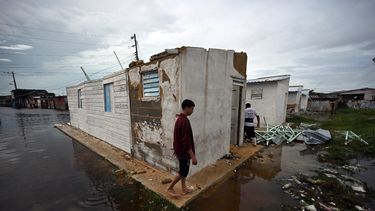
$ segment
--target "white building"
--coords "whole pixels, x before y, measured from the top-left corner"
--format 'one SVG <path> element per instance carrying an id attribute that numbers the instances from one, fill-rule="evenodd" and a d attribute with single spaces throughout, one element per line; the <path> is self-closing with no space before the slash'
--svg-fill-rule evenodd
<path id="1" fill-rule="evenodd" d="M 265 126 L 266 124 L 273 125 L 277 125 L 282 123 L 286 121 L 287 102 L 288 96 L 288 90 L 290 78 L 290 75 L 278 75 L 280 76 L 260 77 L 262 78 L 252 79 L 247 81 L 246 102 L 251 104 L 256 111 L 260 117 L 261 126 Z"/>
<path id="2" fill-rule="evenodd" d="M 287 110 L 293 112 L 299 112 L 299 111 L 301 108 L 301 98 L 303 86 L 301 85 L 298 85 L 294 86 L 289 86 L 288 97 L 288 103 Z"/>
<path id="3" fill-rule="evenodd" d="M 189 47 L 175 48 L 152 56 L 149 63 L 131 63 L 128 69 L 114 73 L 98 80 L 89 81 L 73 86 L 67 87 L 68 99 L 72 126 L 76 127 L 120 149 L 132 154 L 135 158 L 143 160 L 154 166 L 170 171 L 178 166 L 173 154 L 173 132 L 176 114 L 180 113 L 181 102 L 185 99 L 192 99 L 196 105 L 194 113 L 190 118 L 194 135 L 197 156 L 199 165 L 192 167 L 192 173 L 196 172 L 206 166 L 213 163 L 229 152 L 231 144 L 241 145 L 243 141 L 243 132 L 245 93 L 247 56 L 245 52 L 237 53 L 232 50 L 208 49 Z"/>

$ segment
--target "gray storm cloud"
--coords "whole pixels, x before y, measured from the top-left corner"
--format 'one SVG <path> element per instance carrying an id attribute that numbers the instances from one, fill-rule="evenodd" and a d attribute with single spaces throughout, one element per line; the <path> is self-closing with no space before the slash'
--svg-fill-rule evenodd
<path id="1" fill-rule="evenodd" d="M 108 1 L 102 2 L 62 0 L 58 1 L 0 1 L 0 58 L 12 60 L 12 63 L 0 62 L 0 71 L 15 71 L 20 88 L 41 88 L 64 94 L 64 86 L 85 80 L 79 67 L 83 66 L 90 76 L 96 78 L 120 69 L 112 51 L 118 52 L 121 61 L 125 66 L 134 58 L 131 35 L 136 32 L 139 40 L 141 59 L 148 60 L 149 56 L 165 49 L 183 46 L 196 46 L 208 48 L 222 48 L 248 52 L 248 78 L 252 78 L 280 74 L 292 74 L 291 84 L 304 84 L 306 88 L 326 91 L 366 87 L 373 87 L 375 83 L 375 66 L 371 59 L 375 57 L 375 28 L 373 24 L 375 17 L 375 1 L 368 0 L 358 1 L 252 1 L 141 1 Z M 0 94 L 7 94 L 12 86 L 1 86 Z M 0 76 L 0 84 L 8 84 L 9 76 Z"/>

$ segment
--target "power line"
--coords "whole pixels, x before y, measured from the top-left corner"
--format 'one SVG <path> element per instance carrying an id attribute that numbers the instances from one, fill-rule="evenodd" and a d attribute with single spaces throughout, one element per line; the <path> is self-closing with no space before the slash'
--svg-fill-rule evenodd
<path id="1" fill-rule="evenodd" d="M 41 28 L 25 26 L 12 24 L 0 24 L 1 25 L 6 25 L 11 27 L 22 28 L 34 30 L 41 31 L 56 33 L 61 33 L 73 35 L 87 36 L 90 37 L 119 37 L 122 35 L 115 35 L 111 34 L 105 35 L 92 34 L 84 33 L 70 32 L 58 30 L 54 30 Z"/>
<path id="2" fill-rule="evenodd" d="M 93 54 L 89 55 L 85 55 L 67 54 L 35 54 L 17 53 L 0 52 L 0 54 L 8 55 L 25 56 L 30 56 L 47 57 L 60 57 L 77 56 L 91 57 L 100 56 L 112 56 L 112 54 L 103 54 L 97 55 Z M 120 55 L 129 55 L 127 54 L 117 54 Z"/>
<path id="3" fill-rule="evenodd" d="M 69 85 L 71 85 L 78 82 L 82 80 L 83 79 L 79 79 L 77 80 L 71 81 L 64 83 L 61 85 L 57 87 L 51 87 L 53 88 L 49 87 L 43 89 L 50 90 L 58 90 L 62 88 L 64 88 Z M 108 67 L 105 68 L 90 74 L 87 75 L 93 76 L 98 74 L 102 72 L 118 66 L 118 64 Z M 1 73 L 9 74 L 12 72 L 1 71 L 3 72 L 0 72 Z M 126 59 L 128 60 L 122 60 L 122 62 L 127 62 L 132 60 L 130 59 Z M 17 71 L 15 74 L 17 75 Z M 40 73 L 42 73 L 41 71 Z"/>
<path id="4" fill-rule="evenodd" d="M 27 36 L 15 35 L 0 33 L 0 35 L 14 37 L 24 38 L 31 39 L 47 41 L 56 42 L 64 43 L 68 43 L 84 45 L 93 45 L 93 43 L 79 42 L 74 41 L 60 40 L 48 39 L 35 37 Z"/>
<path id="5" fill-rule="evenodd" d="M 79 82 L 80 81 L 82 80 L 80 79 L 78 80 L 72 81 L 65 83 L 62 85 L 58 87 L 54 88 L 47 88 L 45 89 L 52 90 L 56 90 L 66 87 L 68 85 Z M 87 75 L 92 76 L 93 76 L 106 70 L 108 70 L 114 67 L 116 67 L 119 65 L 117 64 L 112 66 L 111 66 L 98 71 Z M 127 61 L 131 61 L 129 60 L 124 60 Z"/>
<path id="6" fill-rule="evenodd" d="M 59 68 L 64 67 L 76 67 L 81 65 L 90 66 L 96 66 L 112 64 L 112 63 L 95 64 L 90 63 L 84 64 L 85 63 L 77 64 L 79 63 L 75 64 L 68 64 L 70 63 L 64 64 L 54 64 L 52 63 L 47 65 L 55 65 L 61 67 Z M 0 68 L 15 68 L 15 69 L 19 68 L 23 69 L 24 68 L 42 68 L 42 66 L 0 66 Z"/>
<path id="7" fill-rule="evenodd" d="M 44 65 L 54 65 L 59 67 L 57 68 L 68 67 L 78 67 L 82 65 L 89 66 L 99 66 L 103 65 L 112 64 L 112 62 L 110 63 L 102 63 L 98 64 L 88 63 L 71 63 L 68 62 L 64 63 L 60 63 L 62 64 L 56 63 L 49 63 Z M 24 66 L 1 66 L 0 64 L 0 68 L 5 68 L 14 69 L 21 68 L 19 69 L 30 68 L 43 68 L 43 66 L 41 65 L 31 65 L 33 64 L 27 65 L 27 64 Z M 133 55 L 129 55 L 124 58 L 131 58 L 132 56 Z"/>

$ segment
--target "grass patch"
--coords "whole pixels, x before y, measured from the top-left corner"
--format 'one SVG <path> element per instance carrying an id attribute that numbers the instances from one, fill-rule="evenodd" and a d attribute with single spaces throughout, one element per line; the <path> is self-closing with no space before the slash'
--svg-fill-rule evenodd
<path id="1" fill-rule="evenodd" d="M 316 123 L 318 122 L 314 119 L 310 117 L 303 116 L 297 115 L 293 115 L 287 118 L 287 122 L 292 123 L 294 123 L 294 125 L 299 125 L 300 123 L 304 123 L 311 124 Z"/>
<path id="2" fill-rule="evenodd" d="M 326 161 L 333 163 L 337 162 L 341 164 L 347 163 L 349 159 L 366 156 L 373 157 L 375 154 L 375 110 L 363 109 L 353 109 L 347 108 L 338 110 L 329 120 L 322 123 L 321 126 L 322 128 L 330 130 L 332 134 L 332 141 L 328 143 L 329 147 L 326 152 L 328 152 L 325 157 Z M 358 135 L 359 135 L 370 144 L 366 145 L 358 140 L 354 140 L 347 145 L 345 145 L 345 136 L 336 131 L 347 131 L 345 130 L 352 131 Z"/>
<path id="3" fill-rule="evenodd" d="M 346 164 L 351 159 L 361 157 L 375 157 L 375 110 L 365 109 L 356 109 L 346 108 L 337 110 L 334 114 L 329 116 L 328 120 L 318 121 L 305 116 L 293 116 L 287 119 L 288 122 L 292 122 L 298 124 L 302 122 L 307 123 L 318 123 L 321 128 L 329 130 L 332 136 L 332 140 L 327 143 L 327 154 L 322 154 L 319 158 L 320 161 L 338 164 Z M 354 140 L 347 145 L 345 145 L 345 136 L 339 133 L 338 131 L 352 131 L 363 138 L 370 145 L 366 145 L 358 140 Z"/>

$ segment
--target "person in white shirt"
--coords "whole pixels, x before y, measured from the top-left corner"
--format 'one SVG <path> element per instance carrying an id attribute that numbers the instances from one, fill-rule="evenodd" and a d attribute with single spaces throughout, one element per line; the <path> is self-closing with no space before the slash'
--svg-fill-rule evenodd
<path id="1" fill-rule="evenodd" d="M 256 112 L 255 109 L 251 108 L 251 104 L 249 103 L 246 104 L 245 113 L 245 122 L 244 127 L 246 139 L 247 138 L 252 140 L 255 146 L 256 144 L 256 140 L 254 124 L 254 119 L 256 116 L 257 120 L 257 126 L 259 129 L 260 120 L 259 116 Z"/>

